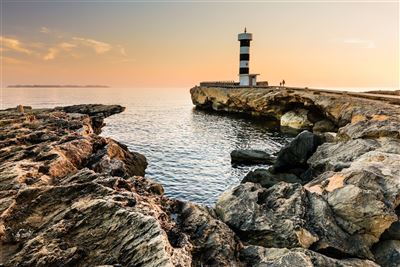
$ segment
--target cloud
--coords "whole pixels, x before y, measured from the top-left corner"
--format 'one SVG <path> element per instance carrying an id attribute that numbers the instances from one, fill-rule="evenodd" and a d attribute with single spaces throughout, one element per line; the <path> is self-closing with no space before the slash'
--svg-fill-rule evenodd
<path id="1" fill-rule="evenodd" d="M 44 55 L 43 59 L 46 60 L 46 61 L 55 59 L 56 55 L 58 54 L 60 50 L 58 48 L 52 47 L 54 48 L 49 48 L 47 54 Z"/>
<path id="2" fill-rule="evenodd" d="M 66 37 L 64 36 L 60 38 L 52 31 L 45 27 L 42 27 L 40 31 L 44 33 L 49 34 L 48 37 L 53 37 L 53 43 L 33 42 L 25 42 L 23 43 L 15 37 L 10 37 L 0 36 L 1 44 L 0 51 L 5 53 L 14 52 L 22 53 L 31 57 L 32 61 L 34 58 L 46 61 L 54 60 L 59 57 L 83 58 L 83 57 L 87 56 L 88 49 L 94 51 L 94 53 L 100 56 L 101 55 L 107 54 L 106 59 L 111 60 L 126 60 L 127 54 L 124 47 L 120 45 L 114 45 L 104 42 L 89 38 L 81 37 Z"/>
<path id="3" fill-rule="evenodd" d="M 62 49 L 66 51 L 68 51 L 72 50 L 72 49 L 77 47 L 77 45 L 75 44 L 64 42 L 62 43 L 61 44 L 60 42 L 59 47 Z"/>
<path id="4" fill-rule="evenodd" d="M 117 47 L 119 51 L 119 53 L 123 56 L 127 56 L 127 54 L 125 48 L 119 45 Z"/>
<path id="5" fill-rule="evenodd" d="M 103 54 L 111 50 L 113 46 L 107 43 L 98 41 L 93 39 L 89 39 L 80 37 L 73 37 L 72 39 L 79 42 L 81 44 L 90 47 L 98 54 Z"/>
<path id="6" fill-rule="evenodd" d="M 374 42 L 369 40 L 364 40 L 356 38 L 348 38 L 350 39 L 345 39 L 344 38 L 343 43 L 348 44 L 352 44 L 359 45 L 365 48 L 371 49 L 376 47 Z"/>
<path id="7" fill-rule="evenodd" d="M 25 64 L 28 62 L 22 61 L 22 60 L 11 57 L 3 57 L 1 58 L 4 64 Z"/>
<path id="8" fill-rule="evenodd" d="M 32 54 L 32 51 L 24 47 L 20 41 L 16 39 L 0 36 L 1 47 L 3 51 L 11 50 L 14 51 L 21 53 L 28 54 Z"/>
<path id="9" fill-rule="evenodd" d="M 46 34 L 50 33 L 51 32 L 49 28 L 45 27 L 41 27 L 40 32 Z"/>

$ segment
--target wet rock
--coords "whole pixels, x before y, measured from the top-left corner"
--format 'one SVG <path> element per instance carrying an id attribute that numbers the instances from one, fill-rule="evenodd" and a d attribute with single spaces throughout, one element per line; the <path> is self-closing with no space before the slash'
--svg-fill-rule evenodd
<path id="1" fill-rule="evenodd" d="M 302 183 L 302 180 L 297 177 L 296 175 L 288 173 L 274 173 L 269 169 L 255 169 L 254 171 L 250 171 L 243 179 L 241 183 L 251 182 L 253 183 L 257 183 L 266 188 L 268 188 L 282 181 L 289 183 Z"/>
<path id="2" fill-rule="evenodd" d="M 231 153 L 231 162 L 237 164 L 273 164 L 274 160 L 274 158 L 268 153 L 264 151 L 258 150 L 233 150 Z"/>
<path id="3" fill-rule="evenodd" d="M 385 267 L 395 267 L 400 266 L 400 241 L 398 240 L 388 240 L 380 242 L 375 246 L 374 253 L 374 254 L 376 261 L 380 266 Z"/>
<path id="4" fill-rule="evenodd" d="M 320 138 L 316 135 L 308 131 L 304 131 L 301 133 L 279 152 L 276 160 L 273 166 L 274 172 L 280 172 L 293 173 L 299 176 L 302 173 L 309 167 L 307 161 L 316 150 L 321 143 Z"/>
<path id="5" fill-rule="evenodd" d="M 308 116 L 308 110 L 304 109 L 297 109 L 286 112 L 283 115 L 280 119 L 280 126 L 284 129 L 286 128 L 298 130 L 307 130 L 312 128 L 313 124 L 309 120 L 307 114 Z"/>

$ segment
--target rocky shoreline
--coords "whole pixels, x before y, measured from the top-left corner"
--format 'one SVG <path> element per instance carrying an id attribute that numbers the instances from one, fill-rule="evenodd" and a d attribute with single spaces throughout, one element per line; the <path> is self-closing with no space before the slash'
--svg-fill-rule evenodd
<path id="1" fill-rule="evenodd" d="M 324 107 L 303 96 L 295 96 L 302 100 L 292 105 L 315 114 L 332 123 L 339 130 L 333 142 L 328 142 L 327 134 L 314 135 L 310 132 L 302 133 L 278 155 L 271 169 L 247 175 L 243 183 L 223 194 L 213 208 L 172 199 L 163 195 L 163 187 L 145 177 L 146 158 L 112 139 L 99 136 L 104 118 L 123 111 L 122 106 L 84 105 L 33 110 L 28 107 L 0 110 L 0 266 L 254 266 L 380 266 L 397 266 L 399 259 L 399 208 L 400 168 L 399 117 L 396 109 L 377 106 L 383 111 L 377 114 L 372 105 L 361 106 L 357 112 L 351 110 L 352 104 L 334 108 L 328 99 Z M 200 87 L 191 90 L 193 101 L 200 107 L 270 115 L 281 114 L 293 109 L 280 108 L 281 103 L 278 96 L 274 108 L 267 101 L 255 111 L 251 103 L 261 103 L 266 100 L 253 99 L 249 91 L 245 101 L 214 90 L 228 100 L 223 105 L 219 96 L 211 96 Z M 284 96 L 292 104 L 291 97 Z"/>
<path id="2" fill-rule="evenodd" d="M 271 247 L 283 249 L 303 248 L 337 259 L 345 259 L 353 257 L 370 260 L 382 266 L 400 266 L 399 216 L 400 210 L 400 107 L 386 102 L 308 90 L 242 88 L 238 89 L 203 87 L 193 87 L 191 91 L 192 100 L 197 108 L 225 112 L 236 112 L 265 117 L 266 120 L 274 120 L 280 124 L 282 130 L 301 132 L 290 144 L 281 150 L 273 166 L 268 169 L 258 169 L 250 173 L 243 179 L 242 184 L 224 193 L 216 204 L 216 211 L 219 218 L 235 231 L 244 243 L 262 247 L 264 251 Z M 313 260 L 311 265 L 303 264 L 298 266 L 331 266 Z"/>

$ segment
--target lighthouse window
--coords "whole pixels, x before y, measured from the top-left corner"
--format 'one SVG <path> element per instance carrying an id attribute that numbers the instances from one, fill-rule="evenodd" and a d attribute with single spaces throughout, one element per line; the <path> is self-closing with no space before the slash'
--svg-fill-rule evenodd
<path id="1" fill-rule="evenodd" d="M 240 60 L 249 60 L 249 54 L 240 54 Z"/>

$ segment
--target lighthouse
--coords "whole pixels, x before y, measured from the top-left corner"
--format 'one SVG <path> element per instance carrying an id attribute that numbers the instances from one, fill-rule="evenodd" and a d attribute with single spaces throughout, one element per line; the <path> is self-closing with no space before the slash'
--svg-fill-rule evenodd
<path id="1" fill-rule="evenodd" d="M 239 76 L 239 85 L 242 86 L 253 86 L 257 85 L 256 76 L 259 74 L 249 74 L 249 70 L 250 50 L 250 43 L 252 40 L 252 34 L 247 32 L 246 28 L 245 28 L 243 33 L 238 34 L 238 40 L 240 43 L 240 55 Z"/>

